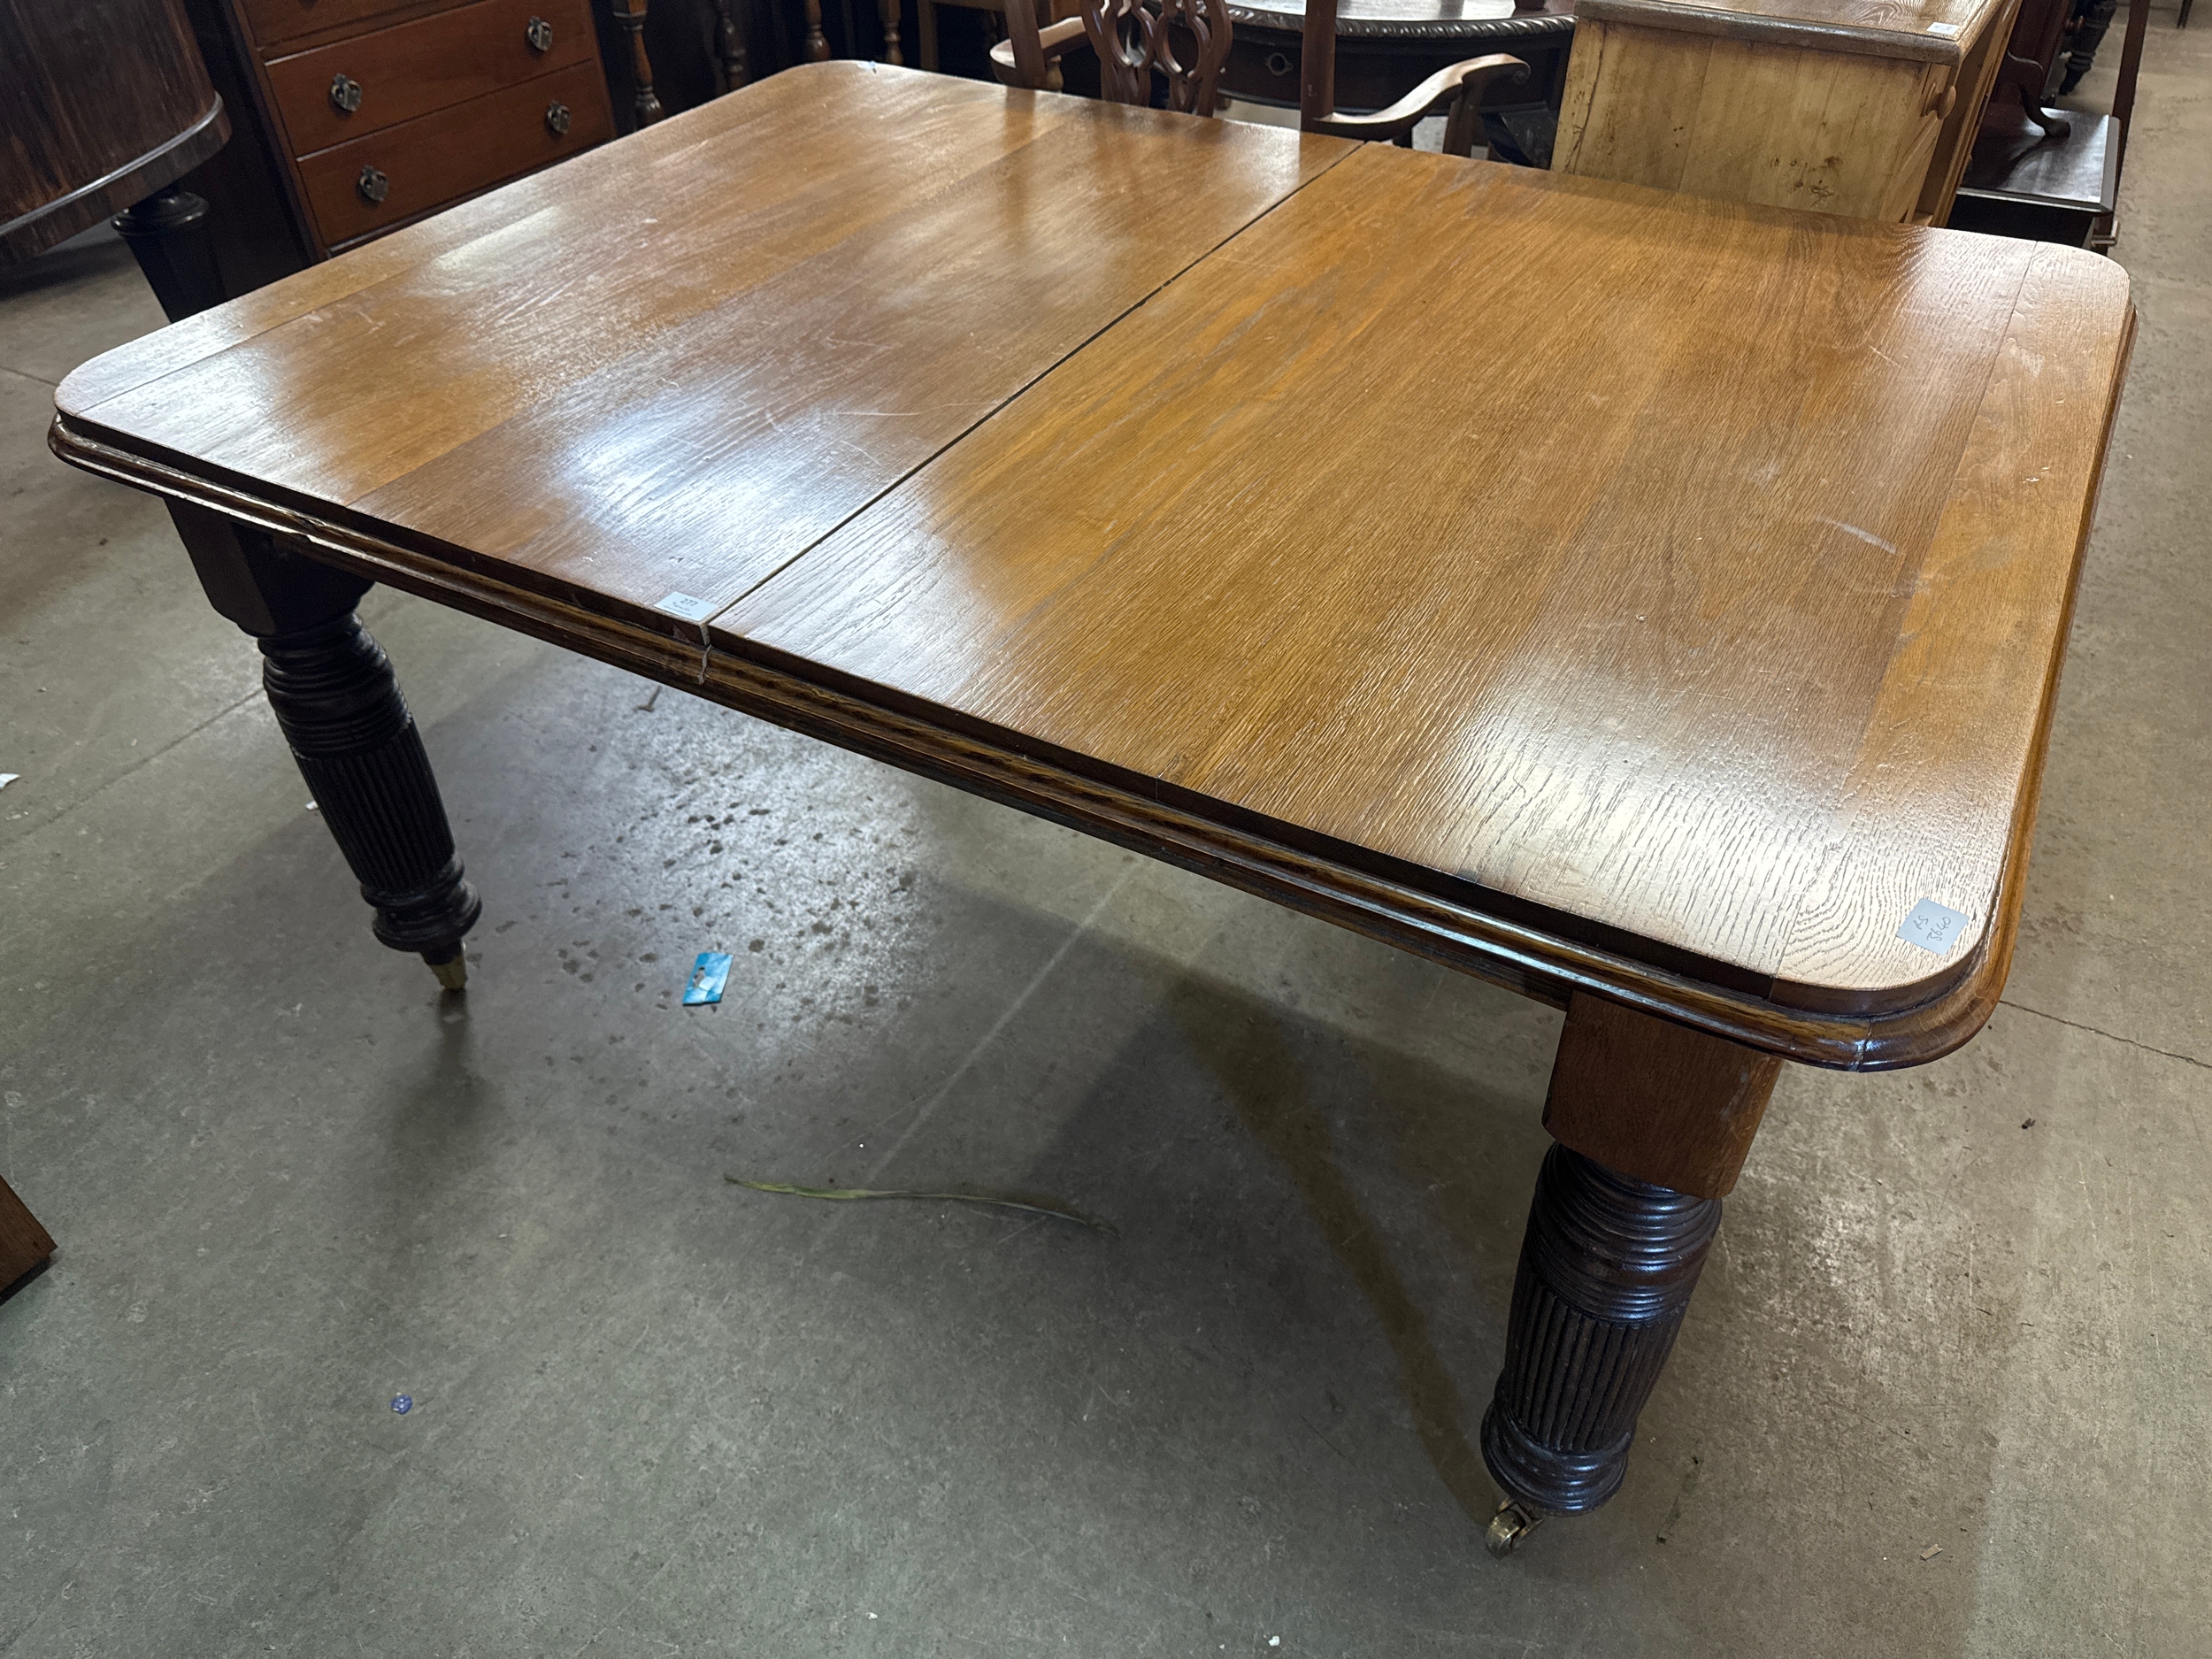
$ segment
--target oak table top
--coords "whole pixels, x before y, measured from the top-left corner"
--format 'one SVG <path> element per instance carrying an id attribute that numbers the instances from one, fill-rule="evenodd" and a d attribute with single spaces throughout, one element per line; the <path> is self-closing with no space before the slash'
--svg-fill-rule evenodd
<path id="1" fill-rule="evenodd" d="M 2006 969 L 2072 593 L 2133 326 L 2124 273 L 2081 250 L 1763 209 L 841 62 L 785 73 L 102 357 L 62 387 L 53 443 L 68 459 L 278 532 L 356 570 L 1138 847 L 1554 1001 L 1586 989 L 1773 1053 L 1832 1066 L 1906 1064 L 1955 1047 L 1987 1017 Z M 1924 900 L 1963 918 L 1934 950 L 1900 933 Z"/>

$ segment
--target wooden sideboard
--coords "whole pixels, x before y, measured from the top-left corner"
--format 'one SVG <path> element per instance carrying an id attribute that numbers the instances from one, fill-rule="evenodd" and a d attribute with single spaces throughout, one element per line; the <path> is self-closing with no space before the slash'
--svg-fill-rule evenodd
<path id="1" fill-rule="evenodd" d="M 589 0 L 186 0 L 204 58 L 231 109 L 235 133 L 230 148 L 188 183 L 211 203 L 209 224 L 230 292 L 239 292 L 610 139 L 616 131 Z"/>
<path id="2" fill-rule="evenodd" d="M 1956 189 L 2020 0 L 1703 0 L 1694 6 L 1667 0 L 1581 0 L 1553 163 L 1555 170 L 1745 202 L 1895 221 L 1942 223 Z"/>

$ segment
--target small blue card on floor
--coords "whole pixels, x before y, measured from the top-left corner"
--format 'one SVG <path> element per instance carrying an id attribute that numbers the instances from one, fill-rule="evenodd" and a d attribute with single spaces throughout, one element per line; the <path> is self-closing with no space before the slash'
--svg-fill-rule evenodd
<path id="1" fill-rule="evenodd" d="M 699 953 L 681 1001 L 685 1006 L 717 1003 L 721 1000 L 726 982 L 732 956 L 726 953 L 708 951 Z"/>

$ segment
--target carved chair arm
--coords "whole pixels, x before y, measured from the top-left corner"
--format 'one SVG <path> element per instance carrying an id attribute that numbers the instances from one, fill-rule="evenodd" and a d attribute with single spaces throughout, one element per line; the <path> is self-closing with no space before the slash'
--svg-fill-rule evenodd
<path id="1" fill-rule="evenodd" d="M 1019 61 L 1013 34 L 992 46 L 989 55 L 994 75 L 1004 86 L 1037 90 L 1046 90 L 1046 69 L 1073 47 L 1088 44 L 1083 19 L 1078 17 L 1050 25 L 1039 32 L 1040 60 L 1033 71 L 1026 73 Z"/>
<path id="2" fill-rule="evenodd" d="M 1526 64 L 1507 54 L 1494 54 L 1455 64 L 1431 75 L 1410 92 L 1384 110 L 1363 115 L 1332 114 L 1309 119 L 1302 124 L 1307 131 L 1363 141 L 1396 140 L 1409 135 L 1420 120 L 1436 112 L 1449 109 L 1443 153 L 1467 157 L 1481 133 L 1480 104 L 1486 87 L 1502 76 L 1525 82 L 1530 75 Z"/>

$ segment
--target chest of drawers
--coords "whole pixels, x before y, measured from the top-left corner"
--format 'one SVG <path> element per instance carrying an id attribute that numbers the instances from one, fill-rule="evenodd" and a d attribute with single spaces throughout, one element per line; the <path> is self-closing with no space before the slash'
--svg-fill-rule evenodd
<path id="1" fill-rule="evenodd" d="M 610 139 L 616 131 L 588 0 L 187 0 L 204 56 L 235 114 L 236 136 L 196 186 L 214 209 L 210 221 L 231 291 L 242 291 Z"/>

